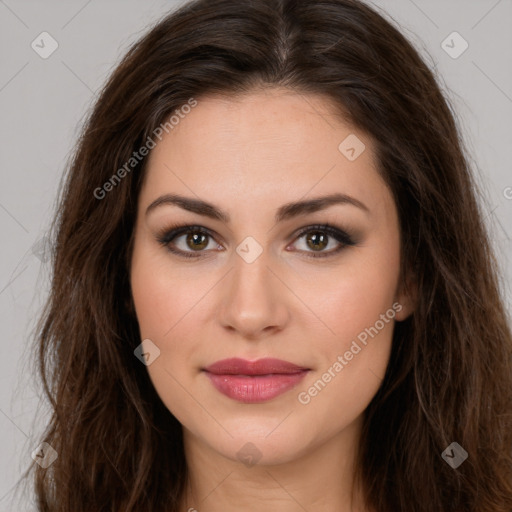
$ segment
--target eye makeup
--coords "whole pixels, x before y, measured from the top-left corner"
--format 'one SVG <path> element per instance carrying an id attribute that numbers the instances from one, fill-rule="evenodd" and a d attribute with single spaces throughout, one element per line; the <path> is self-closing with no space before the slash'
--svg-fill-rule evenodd
<path id="1" fill-rule="evenodd" d="M 177 249 L 175 240 L 181 236 L 190 234 L 208 239 L 209 238 L 216 241 L 216 237 L 214 233 L 208 229 L 199 225 L 177 224 L 172 224 L 159 231 L 156 236 L 157 242 L 173 254 L 185 258 L 197 258 L 206 257 L 206 253 L 212 250 L 188 250 Z M 295 239 L 300 239 L 309 234 L 320 237 L 322 241 L 333 239 L 338 243 L 338 248 L 327 251 L 295 251 L 302 253 L 307 257 L 316 258 L 324 258 L 331 257 L 342 251 L 347 247 L 357 245 L 357 241 L 346 231 L 338 227 L 328 224 L 314 224 L 302 228 L 294 235 Z"/>

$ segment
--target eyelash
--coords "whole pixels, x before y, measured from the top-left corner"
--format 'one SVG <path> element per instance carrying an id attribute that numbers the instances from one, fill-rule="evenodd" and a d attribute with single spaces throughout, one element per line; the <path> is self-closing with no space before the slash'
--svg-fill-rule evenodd
<path id="1" fill-rule="evenodd" d="M 171 225 L 159 233 L 156 238 L 159 243 L 172 253 L 184 258 L 198 258 L 203 256 L 200 253 L 205 251 L 198 251 L 197 255 L 191 252 L 178 250 L 171 248 L 170 244 L 174 239 L 183 234 L 194 233 L 208 236 L 215 240 L 214 236 L 208 229 L 195 225 Z M 333 238 L 341 244 L 339 248 L 330 251 L 326 253 L 319 253 L 315 254 L 305 250 L 307 257 L 316 258 L 324 258 L 332 256 L 338 253 L 348 246 L 353 246 L 357 244 L 348 233 L 329 224 L 314 224 L 306 227 L 300 230 L 296 237 L 298 239 L 310 232 L 317 231 L 324 233 Z"/>

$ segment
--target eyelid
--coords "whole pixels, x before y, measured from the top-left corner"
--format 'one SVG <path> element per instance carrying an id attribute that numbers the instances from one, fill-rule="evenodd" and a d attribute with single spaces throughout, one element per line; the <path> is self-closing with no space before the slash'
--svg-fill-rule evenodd
<path id="1" fill-rule="evenodd" d="M 349 234 L 349 230 L 344 229 L 333 225 L 328 223 L 322 224 L 314 224 L 306 226 L 301 228 L 292 235 L 293 239 L 301 237 L 305 234 L 316 230 L 324 232 L 335 239 L 342 238 L 341 242 L 347 245 L 353 245 L 356 243 L 353 237 Z"/>

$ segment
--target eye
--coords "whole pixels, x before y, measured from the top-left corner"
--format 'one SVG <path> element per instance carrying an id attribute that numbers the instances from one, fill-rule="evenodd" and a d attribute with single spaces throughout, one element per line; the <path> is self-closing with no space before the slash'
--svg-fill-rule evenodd
<path id="1" fill-rule="evenodd" d="M 157 236 L 157 241 L 173 254 L 189 258 L 201 257 L 207 249 L 214 250 L 220 246 L 214 243 L 214 238 L 211 232 L 204 227 L 189 225 L 170 226 Z M 348 233 L 336 227 L 325 224 L 323 225 L 313 225 L 302 229 L 295 237 L 299 240 L 304 239 L 305 248 L 298 251 L 306 253 L 307 257 L 328 257 L 338 253 L 346 247 L 357 244 Z M 334 242 L 335 248 L 328 251 L 323 250 L 333 244 L 330 242 Z"/>
<path id="2" fill-rule="evenodd" d="M 352 246 L 356 243 L 347 232 L 330 225 L 325 224 L 323 225 L 317 225 L 309 226 L 300 231 L 298 235 L 298 239 L 304 239 L 305 250 L 300 252 L 305 252 L 308 257 L 318 258 L 319 257 L 328 257 L 338 253 L 347 246 Z M 328 251 L 323 250 L 333 244 L 335 248 Z M 337 243 L 330 244 L 335 241 Z"/>
<path id="3" fill-rule="evenodd" d="M 205 228 L 198 226 L 172 226 L 166 230 L 157 237 L 157 241 L 171 252 L 180 256 L 192 258 L 201 256 L 201 252 L 209 246 L 209 238 L 213 239 L 212 234 Z M 176 248 L 177 242 L 180 238 L 184 238 L 181 248 Z M 193 254 L 195 252 L 200 254 Z"/>

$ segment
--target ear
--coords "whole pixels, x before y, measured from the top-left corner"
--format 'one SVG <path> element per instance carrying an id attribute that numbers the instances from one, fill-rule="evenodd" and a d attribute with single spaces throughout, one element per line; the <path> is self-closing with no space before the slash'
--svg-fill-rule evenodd
<path id="1" fill-rule="evenodd" d="M 406 279 L 400 279 L 398 288 L 394 299 L 394 303 L 397 303 L 395 318 L 396 321 L 404 321 L 413 313 L 417 306 L 418 288 L 416 277 L 413 273 L 409 273 Z"/>

